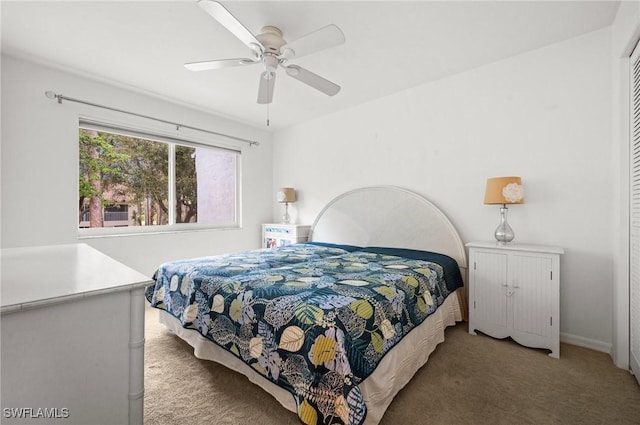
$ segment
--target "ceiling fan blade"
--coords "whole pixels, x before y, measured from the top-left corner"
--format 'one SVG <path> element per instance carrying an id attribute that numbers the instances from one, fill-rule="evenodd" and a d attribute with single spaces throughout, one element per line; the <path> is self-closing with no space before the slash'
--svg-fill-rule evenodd
<path id="1" fill-rule="evenodd" d="M 261 75 L 260 79 L 257 103 L 260 104 L 268 104 L 272 102 L 275 82 L 276 76 L 275 72 L 264 71 Z"/>
<path id="2" fill-rule="evenodd" d="M 340 29 L 335 24 L 331 24 L 306 35 L 294 41 L 287 44 L 281 48 L 283 55 L 289 59 L 293 57 L 298 58 L 305 55 L 333 47 L 344 43 L 345 39 L 344 35 Z"/>
<path id="3" fill-rule="evenodd" d="M 243 58 L 235 58 L 233 59 L 229 59 L 215 60 L 205 61 L 186 63 L 184 65 L 186 69 L 193 71 L 199 71 L 217 69 L 238 66 L 254 64 L 259 62 L 251 59 Z"/>
<path id="4" fill-rule="evenodd" d="M 289 76 L 302 82 L 332 97 L 340 91 L 341 87 L 330 81 L 322 77 L 296 65 L 288 65 L 290 66 L 285 66 L 286 72 Z"/>
<path id="5" fill-rule="evenodd" d="M 219 2 L 212 0 L 199 0 L 198 5 L 246 45 L 251 49 L 255 51 L 258 48 L 264 50 L 263 46 L 252 33 Z"/>

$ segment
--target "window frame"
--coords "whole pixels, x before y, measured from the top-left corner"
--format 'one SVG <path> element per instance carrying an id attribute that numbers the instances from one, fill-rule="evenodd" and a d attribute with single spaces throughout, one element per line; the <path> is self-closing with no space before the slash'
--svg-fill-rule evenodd
<path id="1" fill-rule="evenodd" d="M 179 134 L 179 135 L 138 126 L 116 123 L 80 116 L 78 121 L 76 137 L 80 130 L 84 129 L 123 135 L 167 144 L 169 157 L 168 166 L 168 203 L 173 206 L 169 209 L 169 224 L 163 225 L 89 228 L 80 228 L 77 222 L 78 239 L 87 239 L 99 237 L 109 237 L 189 232 L 219 230 L 237 229 L 241 228 L 241 198 L 242 194 L 241 185 L 242 148 L 237 146 L 229 146 L 213 141 L 199 139 L 191 135 Z M 175 223 L 175 209 L 174 205 L 176 200 L 175 187 L 175 150 L 177 145 L 188 147 L 208 149 L 232 153 L 236 156 L 235 173 L 235 220 L 213 224 L 187 223 Z M 180 131 L 179 125 L 175 131 Z M 75 194 L 79 193 L 78 186 Z M 79 174 L 75 184 L 79 181 Z M 80 160 L 78 155 L 77 164 Z"/>

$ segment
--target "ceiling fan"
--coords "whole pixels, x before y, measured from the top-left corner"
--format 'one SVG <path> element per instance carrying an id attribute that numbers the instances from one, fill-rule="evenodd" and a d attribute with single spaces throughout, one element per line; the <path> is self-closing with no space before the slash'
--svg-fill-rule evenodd
<path id="1" fill-rule="evenodd" d="M 337 94 L 340 90 L 340 86 L 320 76 L 297 65 L 287 63 L 292 59 L 342 44 L 345 40 L 343 33 L 336 25 L 331 24 L 308 34 L 290 43 L 283 39 L 282 31 L 278 28 L 273 26 L 263 26 L 261 34 L 255 36 L 219 2 L 212 0 L 199 0 L 198 5 L 247 46 L 253 53 L 252 57 L 214 60 L 187 63 L 183 64 L 188 70 L 199 71 L 257 64 L 263 64 L 265 70 L 261 73 L 257 100 L 259 104 L 268 104 L 272 102 L 277 68 L 279 66 L 285 69 L 287 75 L 320 91 L 330 96 Z"/>

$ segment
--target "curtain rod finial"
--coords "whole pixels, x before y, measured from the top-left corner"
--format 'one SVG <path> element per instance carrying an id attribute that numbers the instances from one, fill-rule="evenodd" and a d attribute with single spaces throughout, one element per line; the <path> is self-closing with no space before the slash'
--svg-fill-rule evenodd
<path id="1" fill-rule="evenodd" d="M 52 91 L 46 91 L 45 94 L 46 97 L 50 99 L 57 99 L 58 103 L 62 103 L 62 95 L 59 95 L 55 93 Z"/>

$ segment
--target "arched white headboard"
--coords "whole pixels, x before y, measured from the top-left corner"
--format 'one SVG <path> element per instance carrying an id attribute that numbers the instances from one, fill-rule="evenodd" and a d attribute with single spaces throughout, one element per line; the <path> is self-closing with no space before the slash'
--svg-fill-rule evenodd
<path id="1" fill-rule="evenodd" d="M 412 249 L 442 253 L 454 258 L 461 268 L 466 268 L 467 264 L 465 247 L 456 229 L 443 212 L 427 199 L 411 191 L 396 187 L 363 187 L 344 193 L 328 203 L 318 215 L 312 227 L 309 237 L 310 241 L 363 246 L 374 246 Z"/>

